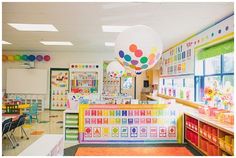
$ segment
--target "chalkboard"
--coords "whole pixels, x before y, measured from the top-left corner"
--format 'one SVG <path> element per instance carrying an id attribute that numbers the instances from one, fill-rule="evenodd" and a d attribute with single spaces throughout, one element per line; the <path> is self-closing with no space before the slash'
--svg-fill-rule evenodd
<path id="1" fill-rule="evenodd" d="M 48 70 L 46 69 L 8 69 L 7 72 L 7 79 L 6 84 L 7 82 L 6 91 L 7 93 L 11 93 L 28 94 L 47 94 L 47 90 L 48 90 L 47 86 Z"/>

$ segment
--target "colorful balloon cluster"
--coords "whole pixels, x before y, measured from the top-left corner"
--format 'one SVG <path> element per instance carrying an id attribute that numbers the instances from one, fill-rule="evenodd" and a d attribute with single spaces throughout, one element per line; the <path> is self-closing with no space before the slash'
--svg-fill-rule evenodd
<path id="1" fill-rule="evenodd" d="M 51 57 L 48 55 L 43 55 L 45 56 L 41 55 L 2 55 L 2 60 L 3 62 L 10 61 L 10 62 L 17 61 L 32 61 L 30 62 L 36 61 L 40 61 L 38 62 L 43 61 L 50 61 Z"/>
<path id="2" fill-rule="evenodd" d="M 117 59 L 125 68 L 130 70 L 136 73 L 137 74 L 141 74 L 141 72 L 151 68 L 155 65 L 160 58 L 161 57 L 162 49 L 162 44 L 161 39 L 160 39 L 158 34 L 152 29 L 151 28 L 146 26 L 139 25 L 137 26 L 131 27 L 120 33 L 116 41 L 115 52 Z"/>

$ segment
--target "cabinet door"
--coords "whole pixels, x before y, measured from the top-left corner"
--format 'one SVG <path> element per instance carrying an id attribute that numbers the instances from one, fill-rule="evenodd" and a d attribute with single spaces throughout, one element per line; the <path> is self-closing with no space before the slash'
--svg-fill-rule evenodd
<path id="1" fill-rule="evenodd" d="M 63 69 L 51 68 L 50 71 L 50 109 L 53 110 L 64 110 L 66 107 L 67 96 L 69 88 L 69 69 Z"/>

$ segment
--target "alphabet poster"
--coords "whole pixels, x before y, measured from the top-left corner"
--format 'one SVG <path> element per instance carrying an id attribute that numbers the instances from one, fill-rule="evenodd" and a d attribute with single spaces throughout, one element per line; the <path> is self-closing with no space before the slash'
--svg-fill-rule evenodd
<path id="1" fill-rule="evenodd" d="M 136 105 L 80 105 L 79 109 L 80 117 L 79 140 L 81 144 L 129 144 L 148 143 L 152 144 L 159 143 L 177 143 L 177 122 L 178 112 L 174 105 L 169 105 L 162 104 L 152 105 Z M 171 108 L 168 107 L 171 106 Z"/>

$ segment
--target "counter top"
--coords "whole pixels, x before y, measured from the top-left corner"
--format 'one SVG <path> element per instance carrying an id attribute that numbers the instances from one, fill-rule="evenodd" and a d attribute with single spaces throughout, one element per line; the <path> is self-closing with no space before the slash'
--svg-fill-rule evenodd
<path id="1" fill-rule="evenodd" d="M 198 111 L 197 110 L 193 111 L 195 110 L 192 111 L 184 109 L 184 113 L 188 115 L 198 119 L 199 121 L 204 122 L 208 124 L 214 126 L 212 127 L 216 127 L 230 134 L 234 135 L 234 126 L 229 124 L 220 122 L 216 119 L 212 117 L 210 117 L 206 115 L 198 113 Z"/>
<path id="2" fill-rule="evenodd" d="M 186 106 L 180 103 L 179 103 L 176 101 L 183 113 L 184 113 L 195 118 L 196 118 L 202 122 L 204 122 L 208 124 L 218 128 L 230 134 L 234 135 L 234 126 L 229 124 L 220 122 L 216 119 L 203 114 L 200 114 L 196 108 L 190 106 Z M 147 95 L 148 98 L 155 100 L 159 100 L 160 98 L 163 99 L 162 97 Z"/>

